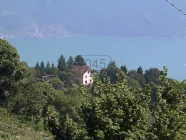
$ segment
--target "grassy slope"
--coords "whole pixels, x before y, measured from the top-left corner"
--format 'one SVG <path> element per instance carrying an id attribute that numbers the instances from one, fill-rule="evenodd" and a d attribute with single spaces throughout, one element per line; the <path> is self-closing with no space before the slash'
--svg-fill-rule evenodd
<path id="1" fill-rule="evenodd" d="M 0 108 L 0 140 L 10 140 L 8 139 L 15 140 L 52 140 L 53 138 L 52 139 L 51 135 L 41 132 L 38 132 L 33 129 L 33 128 L 28 126 L 28 125 L 22 123 L 17 119 L 13 116 L 8 113 L 5 109 Z"/>

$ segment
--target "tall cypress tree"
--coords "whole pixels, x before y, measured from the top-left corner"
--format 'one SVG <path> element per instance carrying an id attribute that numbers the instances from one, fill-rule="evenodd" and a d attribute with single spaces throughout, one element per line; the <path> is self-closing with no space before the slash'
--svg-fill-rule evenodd
<path id="1" fill-rule="evenodd" d="M 41 76 L 45 75 L 45 65 L 43 61 L 42 61 L 40 65 L 40 70 Z"/>
<path id="2" fill-rule="evenodd" d="M 51 73 L 52 75 L 56 75 L 56 68 L 53 62 L 51 68 Z"/>
<path id="3" fill-rule="evenodd" d="M 143 70 L 141 66 L 137 69 L 137 73 L 142 74 L 143 74 Z"/>
<path id="4" fill-rule="evenodd" d="M 47 62 L 46 68 L 50 68 L 50 64 L 51 63 Z"/>
<path id="5" fill-rule="evenodd" d="M 40 77 L 41 75 L 41 69 L 39 63 L 37 62 L 35 66 L 36 73 L 36 77 Z"/>
<path id="6" fill-rule="evenodd" d="M 74 60 L 72 56 L 70 56 L 67 62 L 67 67 L 70 68 L 73 64 L 74 66 Z"/>
<path id="7" fill-rule="evenodd" d="M 122 71 L 126 74 L 128 73 L 127 66 L 125 65 L 126 66 L 122 66 L 120 67 Z"/>
<path id="8" fill-rule="evenodd" d="M 51 75 L 52 74 L 52 70 L 50 66 L 50 63 L 48 61 L 46 67 L 45 71 L 47 75 Z"/>
<path id="9" fill-rule="evenodd" d="M 37 62 L 35 66 L 36 67 L 34 68 L 39 70 L 40 68 L 40 66 L 38 62 Z"/>
<path id="10" fill-rule="evenodd" d="M 67 67 L 66 60 L 65 62 L 65 58 L 62 54 L 58 61 L 58 70 L 61 71 L 65 71 Z"/>
<path id="11" fill-rule="evenodd" d="M 52 69 L 56 68 L 55 67 L 54 63 L 52 63 Z"/>
<path id="12" fill-rule="evenodd" d="M 42 61 L 40 65 L 40 66 L 43 70 L 45 67 L 45 65 L 43 61 Z"/>

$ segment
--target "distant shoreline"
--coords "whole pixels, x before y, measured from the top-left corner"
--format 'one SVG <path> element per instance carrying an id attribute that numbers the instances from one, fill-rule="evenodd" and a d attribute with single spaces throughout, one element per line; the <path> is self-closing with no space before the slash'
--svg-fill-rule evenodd
<path id="1" fill-rule="evenodd" d="M 1 39 L 6 39 L 4 40 L 11 39 L 39 39 L 54 38 L 60 38 L 75 37 L 94 37 L 98 36 L 103 37 L 114 37 L 119 38 L 117 37 L 122 38 L 132 38 L 147 39 L 166 39 L 166 40 L 168 39 L 173 40 L 186 39 L 186 37 L 153 37 L 137 36 L 114 36 L 98 35 L 92 35 L 80 34 L 82 35 L 75 34 L 77 35 L 73 35 L 57 36 L 53 36 L 37 37 L 20 37 L 22 36 L 14 37 L 4 37 L 2 38 L 1 36 Z"/>

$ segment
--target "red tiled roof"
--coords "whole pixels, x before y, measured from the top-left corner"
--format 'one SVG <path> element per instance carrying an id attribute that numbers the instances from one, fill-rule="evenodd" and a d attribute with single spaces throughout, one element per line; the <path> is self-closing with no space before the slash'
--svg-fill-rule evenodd
<path id="1" fill-rule="evenodd" d="M 73 65 L 72 68 L 73 71 L 78 74 L 84 74 L 87 70 L 91 69 L 89 67 L 85 65 L 81 66 Z"/>

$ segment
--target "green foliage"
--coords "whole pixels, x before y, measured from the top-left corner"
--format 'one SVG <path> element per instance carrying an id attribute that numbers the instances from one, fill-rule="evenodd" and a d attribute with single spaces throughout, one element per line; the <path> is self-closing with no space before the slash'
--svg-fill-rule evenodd
<path id="1" fill-rule="evenodd" d="M 76 108 L 81 105 L 81 101 L 82 99 L 80 95 L 81 94 L 70 95 L 72 94 L 65 94 L 61 91 L 59 91 L 54 94 L 54 105 L 56 110 L 59 114 L 58 123 L 55 123 L 54 127 L 52 127 L 51 131 L 53 135 L 55 135 L 57 140 L 60 139 L 62 139 L 66 140 L 66 138 L 71 136 L 72 138 L 71 139 L 79 137 L 79 135 L 82 136 L 78 133 L 74 134 L 72 133 L 76 133 L 71 130 L 75 126 L 70 126 L 70 123 L 67 127 L 68 121 L 71 121 L 71 125 L 79 125 L 73 120 L 77 120 L 77 115 L 74 110 L 74 108 Z M 80 128 L 75 131 L 78 131 L 82 133 Z M 69 134 L 70 136 L 68 136 Z"/>
<path id="2" fill-rule="evenodd" d="M 37 61 L 35 68 L 35 69 L 39 69 L 40 67 L 38 62 Z"/>
<path id="3" fill-rule="evenodd" d="M 45 67 L 43 60 L 40 64 L 37 62 L 35 68 L 29 68 L 26 62 L 20 62 L 18 53 L 14 47 L 4 40 L 0 40 L 0 102 L 5 108 L 0 108 L 0 136 L 13 139 L 19 136 L 23 139 L 47 139 L 43 134 L 35 131 L 51 132 L 55 136 L 55 140 L 116 140 L 133 140 L 170 140 L 184 140 L 186 135 L 186 81 L 180 82 L 167 77 L 167 70 L 164 66 L 164 70 L 160 72 L 157 68 L 147 69 L 143 75 L 143 70 L 140 66 L 137 70 L 132 70 L 128 71 L 126 66 L 117 67 L 114 61 L 109 64 L 106 68 L 101 70 L 99 75 L 95 76 L 92 87 L 86 87 L 78 85 L 75 74 L 72 70 L 70 65 L 85 65 L 84 60 L 82 56 L 78 55 L 74 61 L 71 56 L 67 62 L 62 54 L 58 62 L 58 68 L 48 62 Z M 35 79 L 43 75 L 55 75 L 60 78 L 53 78 L 45 82 L 40 82 Z"/>
<path id="4" fill-rule="evenodd" d="M 44 83 L 37 83 L 36 81 L 32 80 L 25 79 L 25 80 L 20 83 L 19 83 L 18 87 L 19 87 L 16 91 L 15 96 L 11 96 L 8 101 L 8 106 L 11 111 L 19 115 L 24 116 L 25 116 L 26 119 L 37 123 L 39 120 L 40 122 L 40 118 L 43 112 L 43 109 L 49 101 L 48 100 L 51 102 L 52 99 L 50 99 L 54 91 L 50 86 Z"/>
<path id="5" fill-rule="evenodd" d="M 74 60 L 72 56 L 70 56 L 67 62 L 67 67 L 70 68 L 71 68 L 72 65 L 74 65 Z"/>
<path id="6" fill-rule="evenodd" d="M 45 69 L 46 76 L 47 75 L 52 75 L 52 69 L 49 62 L 48 61 Z"/>
<path id="7" fill-rule="evenodd" d="M 59 74 L 59 79 L 64 82 L 65 87 L 70 88 L 68 87 L 72 87 L 76 80 L 75 74 L 71 71 L 70 70 L 68 71 L 62 71 L 64 72 L 60 71 Z"/>
<path id="8" fill-rule="evenodd" d="M 90 95 L 85 89 L 83 93 L 85 96 L 82 105 L 79 110 L 80 114 L 86 125 L 85 127 L 89 135 L 93 139 L 104 139 L 102 140 L 109 139 L 126 139 L 130 138 L 137 139 L 145 139 L 145 133 L 147 132 L 149 123 L 148 119 L 149 117 L 149 113 L 148 105 L 150 101 L 149 94 L 151 93 L 145 94 L 142 93 L 140 96 L 147 100 L 141 103 L 141 98 L 136 98 L 134 93 L 134 89 L 130 88 L 128 86 L 123 73 L 119 73 L 118 78 L 118 82 L 115 84 L 111 84 L 108 79 L 104 84 L 97 78 L 94 79 L 93 89 Z"/>
<path id="9" fill-rule="evenodd" d="M 152 96 L 151 94 L 152 101 L 156 101 L 156 87 L 158 84 L 158 80 L 160 73 L 160 71 L 156 68 L 150 68 L 150 69 L 145 71 L 144 77 L 145 79 L 145 83 L 150 85 L 152 88 Z"/>
<path id="10" fill-rule="evenodd" d="M 18 81 L 23 77 L 24 69 L 23 65 L 21 65 L 19 58 L 19 56 L 15 48 L 10 45 L 7 41 L 0 39 L 0 74 L 0 100 L 4 100 L 6 96 L 7 96 L 11 93 L 8 92 L 10 91 L 13 84 Z"/>
<path id="11" fill-rule="evenodd" d="M 99 78 L 103 83 L 105 78 L 106 80 L 107 78 L 107 74 L 106 69 L 101 69 L 99 76 Z"/>
<path id="12" fill-rule="evenodd" d="M 43 70 L 45 67 L 45 65 L 43 61 L 42 61 L 40 65 L 40 66 Z"/>
<path id="13" fill-rule="evenodd" d="M 46 125 L 49 130 L 52 134 L 56 136 L 59 132 L 59 128 L 60 124 L 59 119 L 59 113 L 57 112 L 56 111 L 55 107 L 50 105 L 49 104 L 46 116 Z"/>
<path id="14" fill-rule="evenodd" d="M 34 130 L 32 124 L 28 124 L 24 123 L 19 120 L 18 120 L 17 116 L 11 114 L 8 110 L 4 108 L 0 108 L 0 139 L 14 139 L 27 140 L 31 140 L 35 139 L 40 140 L 48 139 L 52 139 L 54 138 L 50 134 L 38 132 Z"/>
<path id="15" fill-rule="evenodd" d="M 128 72 L 128 76 L 132 79 L 138 81 L 141 87 L 144 87 L 145 83 L 145 80 L 143 74 L 139 74 L 141 73 L 134 71 L 136 70 L 132 70 Z"/>
<path id="16" fill-rule="evenodd" d="M 165 67 L 163 72 L 162 70 L 160 77 L 159 78 L 159 85 L 157 86 L 156 95 L 157 100 L 156 101 L 153 105 L 151 111 L 153 119 L 152 128 L 151 126 L 151 131 L 153 134 L 151 139 L 155 139 L 155 138 L 159 140 L 170 139 L 178 139 L 183 138 L 184 135 L 182 134 L 186 129 L 186 115 L 184 111 L 186 98 L 184 86 L 185 86 L 185 82 L 181 83 L 175 80 L 166 77 L 167 75 L 167 70 Z"/>
<path id="17" fill-rule="evenodd" d="M 127 75 L 128 72 L 126 64 L 125 66 L 122 66 L 120 67 L 123 72 Z"/>
<path id="18" fill-rule="evenodd" d="M 51 72 L 52 75 L 57 75 L 58 71 L 53 62 L 52 65 L 51 70 L 52 74 Z"/>
<path id="19" fill-rule="evenodd" d="M 51 67 L 49 62 L 47 62 L 46 68 L 44 63 L 42 60 L 41 65 L 40 67 L 38 62 L 37 62 L 35 67 L 35 71 L 36 73 L 35 77 L 40 78 L 43 76 L 48 75 L 52 75 L 56 76 L 58 72 L 57 73 L 57 69 L 54 65 L 54 64 L 53 62 Z"/>
<path id="20" fill-rule="evenodd" d="M 45 74 L 45 65 L 43 61 L 42 61 L 40 65 L 40 70 L 41 76 L 44 76 Z"/>
<path id="21" fill-rule="evenodd" d="M 111 61 L 108 65 L 106 70 L 107 74 L 107 75 L 110 79 L 111 83 L 116 83 L 117 79 L 117 78 L 116 74 L 121 71 L 116 65 L 114 60 L 112 63 Z"/>
<path id="22" fill-rule="evenodd" d="M 137 69 L 137 73 L 143 75 L 143 70 L 141 66 Z"/>
<path id="23" fill-rule="evenodd" d="M 62 54 L 58 61 L 58 70 L 63 72 L 64 71 L 66 70 L 67 66 L 66 61 L 63 55 Z"/>
<path id="24" fill-rule="evenodd" d="M 41 69 L 39 63 L 37 62 L 35 66 L 36 77 L 41 77 Z"/>
<path id="25" fill-rule="evenodd" d="M 67 114 L 73 116 L 73 108 L 78 106 L 81 105 L 81 101 L 82 99 L 79 93 L 75 94 L 66 94 L 62 92 L 64 91 L 57 91 L 54 95 L 54 101 L 53 105 L 55 106 L 57 111 L 61 113 L 60 114 L 64 116 L 64 114 Z M 74 118 L 76 117 L 75 115 Z"/>
<path id="26" fill-rule="evenodd" d="M 60 90 L 64 89 L 64 82 L 63 82 L 58 78 L 51 78 L 53 79 L 49 80 L 49 84 L 53 86 L 52 87 L 56 90 Z"/>
<path id="27" fill-rule="evenodd" d="M 7 97 L 7 106 L 9 110 L 14 113 L 29 121 L 30 121 L 37 125 L 35 126 L 42 129 L 44 126 L 44 125 L 40 123 L 43 121 L 43 114 L 47 114 L 45 113 L 47 110 L 47 106 L 53 101 L 53 97 L 52 97 L 55 91 L 52 86 L 51 86 L 47 83 L 43 83 L 37 82 L 30 68 L 27 68 L 27 69 L 24 74 L 25 75 L 23 79 L 12 86 L 14 90 L 11 91 L 11 95 L 8 99 Z"/>
<path id="28" fill-rule="evenodd" d="M 138 81 L 137 80 L 130 78 L 132 77 L 126 76 L 127 84 L 128 82 L 129 86 L 135 88 L 137 90 L 141 89 L 141 87 Z"/>
<path id="29" fill-rule="evenodd" d="M 153 85 L 157 85 L 158 83 L 158 78 L 160 74 L 160 71 L 156 68 L 150 68 L 150 69 L 145 71 L 144 77 L 147 84 L 149 84 L 153 86 Z"/>
<path id="30" fill-rule="evenodd" d="M 77 129 L 77 125 L 71 118 L 70 119 L 68 115 L 66 115 L 65 120 L 63 124 L 63 127 L 61 127 L 65 130 L 62 131 L 63 135 L 62 135 L 64 140 L 67 140 L 76 139 L 77 131 L 78 133 Z"/>
<path id="31" fill-rule="evenodd" d="M 80 55 L 79 55 L 75 57 L 75 60 L 74 65 L 80 65 L 78 66 L 85 65 L 86 64 L 84 58 Z"/>

